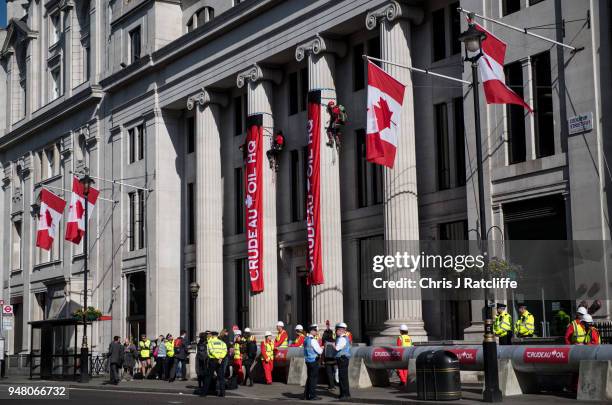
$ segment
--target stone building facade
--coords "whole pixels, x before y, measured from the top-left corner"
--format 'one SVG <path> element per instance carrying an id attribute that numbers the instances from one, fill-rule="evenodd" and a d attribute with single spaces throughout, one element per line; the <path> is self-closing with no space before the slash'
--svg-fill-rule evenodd
<path id="1" fill-rule="evenodd" d="M 391 294 L 386 301 L 363 301 L 360 290 L 363 245 L 369 240 L 475 239 L 478 220 L 472 89 L 389 65 L 383 67 L 407 86 L 396 167 L 388 171 L 365 162 L 364 136 L 367 82 L 362 54 L 470 80 L 471 71 L 464 67 L 458 34 L 466 28 L 466 21 L 455 9 L 460 6 L 521 27 L 560 23 L 546 34 L 581 48 L 575 54 L 536 39 L 489 24 L 489 28 L 508 43 L 506 72 L 509 83 L 536 109 L 534 115 L 506 106 L 481 105 L 487 217 L 492 239 L 610 239 L 608 190 L 612 100 L 610 3 L 604 0 L 510 0 L 480 1 L 320 0 L 187 0 L 9 0 L 7 29 L 0 32 L 0 161 L 1 165 L 0 238 L 1 297 L 15 306 L 15 325 L 7 334 L 9 353 L 28 352 L 30 345 L 29 321 L 70 316 L 88 293 L 90 302 L 113 319 L 93 324 L 92 349 L 102 352 L 113 335 L 129 336 L 198 331 L 240 325 L 262 333 L 281 319 L 289 325 L 346 321 L 359 342 L 395 334 L 397 325 L 407 322 L 416 340 L 467 339 L 478 337 L 482 328 L 479 302 L 446 302 L 418 290 L 405 297 Z M 319 89 L 346 106 L 349 116 L 340 151 L 322 145 L 322 219 L 325 223 L 324 286 L 306 287 L 305 166 L 307 92 Z M 248 115 L 263 114 L 267 131 L 282 130 L 287 142 L 277 174 L 265 165 L 265 292 L 249 295 L 246 256 L 242 152 Z M 150 189 L 146 191 L 98 179 L 101 196 L 91 221 L 89 283 L 83 286 L 83 247 L 58 239 L 50 254 L 35 248 L 37 197 L 41 187 L 48 187 L 69 201 L 72 174 L 87 170 L 94 176 Z M 593 130 L 570 137 L 566 119 L 584 113 L 593 114 Z M 189 293 L 192 281 L 201 287 L 194 301 Z M 604 301 L 603 317 L 610 313 L 608 301 Z"/>

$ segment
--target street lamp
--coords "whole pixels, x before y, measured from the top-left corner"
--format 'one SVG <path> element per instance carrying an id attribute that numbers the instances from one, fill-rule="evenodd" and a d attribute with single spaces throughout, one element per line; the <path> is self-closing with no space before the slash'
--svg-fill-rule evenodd
<path id="1" fill-rule="evenodd" d="M 195 323 L 196 315 L 197 299 L 200 287 L 200 285 L 196 281 L 192 281 L 189 286 L 190 292 L 191 293 L 193 313 L 190 314 L 191 322 L 190 326 L 191 330 L 190 332 L 192 340 L 194 340 L 196 335 L 195 333 L 196 321 Z"/>
<path id="2" fill-rule="evenodd" d="M 482 41 L 487 37 L 483 31 L 478 30 L 473 22 L 473 15 L 469 14 L 469 28 L 460 35 L 459 39 L 465 46 L 465 62 L 471 62 L 472 74 L 472 85 L 474 108 L 477 166 L 481 249 L 486 253 L 487 245 L 487 234 L 485 210 L 484 185 L 482 162 L 482 153 L 478 79 L 478 60 L 483 56 L 482 49 Z M 497 356 L 497 346 L 493 330 L 492 308 L 488 305 L 490 292 L 486 288 L 485 293 L 485 315 L 483 349 L 485 380 L 485 386 L 483 392 L 483 402 L 502 402 L 502 396 L 499 387 Z M 485 278 L 488 278 L 488 264 L 487 255 L 483 255 L 485 259 Z"/>
<path id="3" fill-rule="evenodd" d="M 83 194 L 85 202 L 84 207 L 84 249 L 84 277 L 83 281 L 84 285 L 83 318 L 83 332 L 82 345 L 80 355 L 81 371 L 80 378 L 80 382 L 89 382 L 89 355 L 87 339 L 87 297 L 88 275 L 88 209 L 89 203 L 88 198 L 90 187 L 95 181 L 87 174 L 84 174 L 79 180 L 82 186 Z"/>

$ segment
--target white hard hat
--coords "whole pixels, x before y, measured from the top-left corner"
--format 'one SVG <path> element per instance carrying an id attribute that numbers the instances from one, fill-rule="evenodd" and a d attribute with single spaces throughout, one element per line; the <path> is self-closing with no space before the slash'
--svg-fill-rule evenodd
<path id="1" fill-rule="evenodd" d="M 246 333 L 250 333 L 251 331 L 251 329 L 247 327 L 244 329 L 245 334 Z"/>
<path id="2" fill-rule="evenodd" d="M 347 328 L 347 324 L 343 322 L 339 322 L 341 323 L 337 323 L 335 327 L 337 328 L 335 329 L 340 328 L 345 328 L 345 329 Z"/>
<path id="3" fill-rule="evenodd" d="M 296 325 L 295 330 L 303 331 L 302 330 L 304 329 L 302 325 L 301 324 L 297 324 L 299 325 Z"/>
<path id="4" fill-rule="evenodd" d="M 239 330 L 235 330 L 234 333 L 234 335 L 240 335 L 243 333 Z"/>
<path id="5" fill-rule="evenodd" d="M 586 323 L 593 323 L 592 315 L 586 314 L 582 316 L 582 321 Z"/>
<path id="6" fill-rule="evenodd" d="M 404 324 L 402 324 L 401 326 L 400 324 L 399 330 L 402 331 L 406 331 L 407 333 L 408 329 L 408 326 Z"/>
<path id="7" fill-rule="evenodd" d="M 276 325 L 278 327 L 284 327 L 284 323 L 282 321 L 278 321 Z"/>
<path id="8" fill-rule="evenodd" d="M 272 333 L 269 331 L 265 331 L 264 336 L 272 336 Z"/>
<path id="9" fill-rule="evenodd" d="M 588 313 L 587 309 L 583 306 L 579 306 L 577 310 L 577 314 L 583 315 L 587 315 Z"/>

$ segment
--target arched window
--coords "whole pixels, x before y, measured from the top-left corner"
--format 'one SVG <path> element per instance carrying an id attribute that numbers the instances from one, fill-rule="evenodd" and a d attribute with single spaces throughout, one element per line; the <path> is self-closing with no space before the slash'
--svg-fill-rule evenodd
<path id="1" fill-rule="evenodd" d="M 205 6 L 200 9 L 192 15 L 192 16 L 187 22 L 187 31 L 190 32 L 199 27 L 202 26 L 214 18 L 214 9 L 209 6 Z"/>

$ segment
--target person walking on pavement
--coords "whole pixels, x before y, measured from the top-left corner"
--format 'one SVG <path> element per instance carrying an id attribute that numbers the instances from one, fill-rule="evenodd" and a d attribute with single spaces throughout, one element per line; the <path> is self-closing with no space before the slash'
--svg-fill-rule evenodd
<path id="1" fill-rule="evenodd" d="M 242 359 L 242 352 L 241 350 L 243 346 L 242 337 L 242 332 L 239 330 L 234 330 L 233 354 L 232 365 L 234 372 L 237 376 L 237 380 L 238 384 L 242 383 L 244 380 L 244 373 L 242 368 L 243 364 Z"/>
<path id="2" fill-rule="evenodd" d="M 142 374 L 143 378 L 146 378 L 151 369 L 151 341 L 147 338 L 145 334 L 142 334 L 138 343 L 139 351 L 139 357 L 141 369 Z"/>
<path id="3" fill-rule="evenodd" d="M 515 323 L 514 333 L 518 338 L 532 337 L 534 336 L 535 328 L 535 321 L 534 317 L 527 309 L 525 304 L 522 303 L 518 305 L 518 311 L 520 315 L 519 319 Z"/>
<path id="4" fill-rule="evenodd" d="M 277 332 L 274 342 L 274 348 L 276 349 L 283 348 L 287 348 L 288 346 L 288 334 L 286 330 L 284 328 L 284 324 L 282 321 L 278 321 L 276 326 Z"/>
<path id="5" fill-rule="evenodd" d="M 175 381 L 175 363 L 174 340 L 172 335 L 169 332 L 166 337 L 165 343 L 166 349 L 166 361 L 167 363 L 166 376 L 165 376 L 169 383 Z"/>
<path id="6" fill-rule="evenodd" d="M 244 330 L 243 346 L 241 352 L 243 355 L 243 362 L 245 373 L 243 381 L 243 385 L 249 384 L 249 386 L 253 386 L 253 379 L 251 373 L 251 369 L 254 363 L 257 356 L 257 342 L 255 336 L 252 336 L 250 328 L 246 327 Z"/>
<path id="7" fill-rule="evenodd" d="M 195 365 L 198 382 L 198 388 L 200 395 L 203 391 L 204 382 L 207 374 L 208 368 L 208 356 L 207 347 L 208 331 L 199 334 L 199 339 L 197 343 L 197 348 L 196 355 L 195 359 L 196 363 Z"/>
<path id="8" fill-rule="evenodd" d="M 408 325 L 402 324 L 399 329 L 400 333 L 396 341 L 396 345 L 400 347 L 408 347 L 412 346 L 412 342 L 411 338 L 408 333 Z M 401 385 L 406 385 L 408 376 L 408 369 L 397 369 L 397 373 L 400 379 Z"/>
<path id="9" fill-rule="evenodd" d="M 133 379 L 134 374 L 134 370 L 136 359 L 137 348 L 136 347 L 131 340 L 126 338 L 124 343 L 124 347 L 123 378 L 128 381 Z"/>
<path id="10" fill-rule="evenodd" d="M 296 338 L 293 343 L 290 344 L 289 347 L 302 347 L 305 340 L 306 334 L 304 333 L 304 329 L 302 325 L 299 324 L 295 326 Z"/>
<path id="11" fill-rule="evenodd" d="M 324 349 L 323 360 L 328 381 L 328 389 L 332 391 L 335 387 L 336 377 L 335 369 L 336 371 L 336 354 L 334 349 L 335 345 L 336 337 L 334 332 L 331 328 L 329 320 L 326 323 L 326 328 L 322 334 L 321 343 Z"/>
<path id="12" fill-rule="evenodd" d="M 351 400 L 348 376 L 348 367 L 351 354 L 351 346 L 346 334 L 347 325 L 343 322 L 341 322 L 336 325 L 336 341 L 335 345 L 337 365 L 338 366 L 340 393 L 339 400 Z"/>
<path id="13" fill-rule="evenodd" d="M 167 370 L 168 364 L 166 360 L 167 354 L 167 349 L 165 337 L 163 335 L 159 335 L 157 342 L 156 368 L 159 363 L 158 374 L 160 380 L 167 380 Z"/>
<path id="14" fill-rule="evenodd" d="M 565 344 L 571 345 L 572 344 L 581 344 L 585 342 L 586 336 L 586 331 L 582 323 L 583 317 L 588 314 L 587 309 L 581 305 L 577 310 L 576 319 L 571 322 L 568 326 L 564 338 Z"/>
<path id="15" fill-rule="evenodd" d="M 316 388 L 318 380 L 319 364 L 320 356 L 323 352 L 323 350 L 319 344 L 317 339 L 318 327 L 316 324 L 311 324 L 308 329 L 308 333 L 305 338 L 303 346 L 305 363 L 307 368 L 307 377 L 303 399 L 306 400 L 318 400 L 321 398 L 316 395 Z"/>
<path id="16" fill-rule="evenodd" d="M 185 330 L 181 330 L 180 335 L 174 342 L 174 354 L 176 366 L 176 378 L 185 381 L 187 380 L 186 375 L 187 374 L 186 361 L 188 355 L 188 351 L 187 344 L 188 344 L 187 333 Z"/>
<path id="17" fill-rule="evenodd" d="M 272 334 L 270 331 L 266 331 L 264 335 L 264 340 L 261 344 L 261 348 L 262 366 L 264 370 L 265 380 L 266 384 L 272 384 L 272 374 L 274 363 L 274 355 L 275 343 L 272 338 Z"/>
<path id="18" fill-rule="evenodd" d="M 122 365 L 124 358 L 124 346 L 121 344 L 119 336 L 114 336 L 113 341 L 110 343 L 108 351 L 108 357 L 110 376 L 110 383 L 116 385 L 120 382 L 119 370 Z"/>
<path id="19" fill-rule="evenodd" d="M 510 315 L 506 310 L 507 306 L 503 303 L 497 303 L 497 314 L 494 321 L 493 327 L 493 331 L 495 335 L 499 338 L 499 345 L 511 345 L 512 329 L 512 319 Z"/>
<path id="20" fill-rule="evenodd" d="M 225 397 L 225 379 L 222 373 L 222 364 L 227 355 L 228 350 L 226 344 L 217 336 L 219 336 L 218 332 L 213 331 L 207 343 L 208 363 L 208 371 L 204 383 L 202 394 L 203 396 L 207 395 L 214 374 L 216 380 L 217 396 L 221 397 Z"/>

